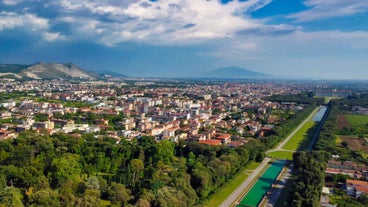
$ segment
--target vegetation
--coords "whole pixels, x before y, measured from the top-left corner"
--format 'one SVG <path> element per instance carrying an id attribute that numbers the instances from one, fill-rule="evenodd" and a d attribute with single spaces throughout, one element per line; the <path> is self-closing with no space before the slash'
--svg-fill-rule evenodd
<path id="1" fill-rule="evenodd" d="M 341 146 L 336 146 L 336 137 L 340 137 L 340 142 L 342 138 L 338 135 L 342 133 L 355 133 L 356 130 L 347 131 L 349 130 L 343 127 L 338 127 L 338 125 L 342 123 L 341 114 L 351 111 L 354 106 L 368 107 L 368 95 L 364 94 L 359 96 L 351 96 L 346 99 L 337 100 L 335 99 L 330 101 L 329 104 L 328 116 L 324 124 L 317 141 L 314 146 L 313 151 L 309 152 L 298 152 L 293 155 L 294 159 L 294 165 L 296 170 L 295 177 L 291 186 L 291 192 L 288 197 L 288 205 L 297 206 L 319 206 L 319 199 L 321 188 L 325 179 L 324 170 L 328 160 L 332 154 L 339 155 L 341 160 L 349 160 L 362 163 L 366 163 L 366 161 L 360 153 L 347 147 L 346 143 L 341 142 Z M 368 202 L 367 196 L 357 199 L 346 196 L 346 192 L 341 192 L 337 189 L 331 199 L 331 201 L 339 206 L 366 206 Z M 352 115 L 349 115 L 348 118 L 352 128 L 366 124 L 365 117 Z"/>
<path id="2" fill-rule="evenodd" d="M 351 125 L 354 126 L 364 125 L 368 124 L 368 116 L 364 115 L 358 115 L 348 114 L 350 115 L 345 115 Z"/>
<path id="3" fill-rule="evenodd" d="M 211 147 L 194 143 L 185 144 L 181 142 L 175 145 L 168 141 L 155 142 L 152 137 L 143 137 L 136 142 L 127 142 L 123 141 L 118 145 L 114 139 L 95 139 L 87 135 L 80 138 L 71 137 L 64 134 L 57 134 L 50 137 L 45 135 L 36 135 L 29 131 L 20 135 L 17 139 L 0 141 L 0 176 L 2 185 L 0 192 L 2 196 L 0 204 L 20 206 L 87 206 L 98 206 L 109 201 L 112 206 L 127 206 L 131 205 L 146 206 L 193 206 L 202 202 L 217 189 L 236 174 L 249 162 L 256 159 L 257 156 L 263 149 L 259 141 L 250 142 L 247 146 L 234 149 L 223 147 Z"/>
<path id="4" fill-rule="evenodd" d="M 288 204 L 291 206 L 319 206 L 319 202 L 321 194 L 321 190 L 324 184 L 324 172 L 328 158 L 328 154 L 322 151 L 312 151 L 311 153 L 307 152 L 298 152 L 294 153 L 293 157 L 294 163 L 294 169 L 296 170 L 295 177 L 293 180 L 292 190 L 288 197 Z"/>
<path id="5" fill-rule="evenodd" d="M 115 139 L 107 138 L 95 139 L 90 133 L 78 138 L 63 134 L 47 135 L 38 135 L 32 132 L 26 132 L 20 135 L 17 139 L 0 141 L 0 170 L 1 196 L 0 205 L 27 206 L 109 206 L 189 206 L 202 205 L 221 187 L 236 175 L 249 163 L 255 161 L 262 161 L 265 156 L 265 151 L 275 146 L 315 108 L 316 103 L 310 100 L 312 104 L 308 105 L 301 111 L 290 115 L 283 124 L 278 124 L 274 129 L 274 134 L 251 141 L 246 145 L 235 149 L 222 146 L 215 147 L 191 143 L 180 142 L 175 144 L 165 140 L 156 143 L 153 137 L 145 137 L 129 142 L 123 140 L 117 145 Z M 55 115 L 56 118 L 75 119 L 76 123 L 90 123 L 99 118 L 107 119 L 116 128 L 125 115 L 113 116 L 79 112 L 75 114 Z M 40 116 L 36 119 L 40 121 L 46 117 Z"/>
<path id="6" fill-rule="evenodd" d="M 324 103 L 324 99 L 322 98 L 313 98 L 314 94 L 311 92 L 303 92 L 303 93 L 292 95 L 274 95 L 267 98 L 266 99 L 270 101 L 277 102 L 293 102 L 302 104 L 317 105 L 321 105 Z"/>
<path id="7" fill-rule="evenodd" d="M 241 170 L 239 172 L 236 176 L 219 189 L 217 192 L 212 195 L 210 201 L 204 206 L 210 207 L 214 206 L 218 206 L 236 189 L 246 178 L 247 180 L 248 175 L 247 171 L 251 171 L 258 167 L 260 163 L 254 162 L 248 165 L 248 166 Z"/>
<path id="8" fill-rule="evenodd" d="M 303 150 L 307 149 L 308 145 L 313 137 L 314 135 L 316 123 L 312 121 L 307 121 L 296 133 L 284 146 L 283 149 L 288 150 L 296 151 L 297 150 Z"/>
<path id="9" fill-rule="evenodd" d="M 293 154 L 294 152 L 289 151 L 285 151 L 279 150 L 281 151 L 275 151 L 267 153 L 267 156 L 278 159 L 285 160 L 292 160 L 293 158 Z"/>

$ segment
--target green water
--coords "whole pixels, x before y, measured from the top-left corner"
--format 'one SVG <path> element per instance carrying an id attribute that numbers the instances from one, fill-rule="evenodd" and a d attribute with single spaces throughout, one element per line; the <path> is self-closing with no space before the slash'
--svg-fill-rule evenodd
<path id="1" fill-rule="evenodd" d="M 257 207 L 258 205 L 271 187 L 277 177 L 280 173 L 286 161 L 284 160 L 280 160 L 273 162 L 271 165 L 258 180 L 251 190 L 247 193 L 238 206 L 242 206 Z"/>

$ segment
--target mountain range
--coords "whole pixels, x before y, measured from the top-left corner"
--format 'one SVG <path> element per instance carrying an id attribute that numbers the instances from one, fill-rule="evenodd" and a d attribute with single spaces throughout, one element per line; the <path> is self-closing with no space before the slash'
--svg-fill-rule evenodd
<path id="1" fill-rule="evenodd" d="M 118 73 L 108 71 L 99 73 L 85 70 L 76 65 L 72 63 L 49 63 L 40 62 L 33 64 L 29 65 L 11 64 L 0 64 L 0 77 L 22 80 L 27 79 L 33 79 L 37 80 L 46 79 L 57 79 L 61 78 L 70 79 L 84 79 L 91 80 L 107 76 L 120 77 L 127 77 L 123 75 Z"/>
<path id="2" fill-rule="evenodd" d="M 102 78 L 116 77 L 117 78 L 124 78 L 128 77 L 120 73 L 108 71 L 104 71 L 94 72 L 85 70 L 81 68 L 75 64 L 71 63 L 49 63 L 39 62 L 34 64 L 29 65 L 11 64 L 0 64 L 0 78 L 7 78 L 19 80 L 30 80 L 59 79 L 61 78 L 66 79 L 77 79 L 92 80 Z M 270 75 L 249 70 L 235 66 L 227 67 L 219 68 L 203 74 L 195 78 L 226 79 L 268 79 L 274 77 Z"/>
<path id="3" fill-rule="evenodd" d="M 242 68 L 236 66 L 233 66 L 229 67 L 224 67 L 213 70 L 203 75 L 205 76 L 202 76 L 208 78 L 225 79 L 268 79 L 273 77 L 271 75 L 253 71 Z"/>

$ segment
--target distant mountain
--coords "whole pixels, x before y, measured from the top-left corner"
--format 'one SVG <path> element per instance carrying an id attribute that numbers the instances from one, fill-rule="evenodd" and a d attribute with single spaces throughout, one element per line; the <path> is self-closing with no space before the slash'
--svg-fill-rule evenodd
<path id="1" fill-rule="evenodd" d="M 18 79 L 22 80 L 27 79 L 39 79 L 37 80 L 46 79 L 56 79 L 60 78 L 71 79 L 95 79 L 101 76 L 95 72 L 87 71 L 72 63 L 48 63 L 40 62 L 30 65 L 6 64 L 0 64 L 0 77 Z"/>
<path id="2" fill-rule="evenodd" d="M 257 72 L 234 66 L 230 67 L 225 67 L 216 69 L 206 74 L 205 73 L 205 77 L 210 78 L 229 79 L 263 79 L 272 78 L 272 76 L 271 75 Z"/>

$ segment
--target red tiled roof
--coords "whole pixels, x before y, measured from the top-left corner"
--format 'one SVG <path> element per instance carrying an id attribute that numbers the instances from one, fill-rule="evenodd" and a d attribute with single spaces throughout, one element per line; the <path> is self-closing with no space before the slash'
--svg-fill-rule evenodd
<path id="1" fill-rule="evenodd" d="M 359 186 L 355 186 L 356 191 L 367 193 L 368 193 L 368 185 L 367 187 Z"/>
<path id="2" fill-rule="evenodd" d="M 367 181 L 353 180 L 346 180 L 346 184 L 355 185 L 362 186 L 366 186 L 368 189 L 368 182 Z"/>
<path id="3" fill-rule="evenodd" d="M 204 144 L 214 146 L 221 145 L 221 140 L 215 140 L 211 139 L 213 140 L 205 140 L 199 141 L 200 144 Z"/>

